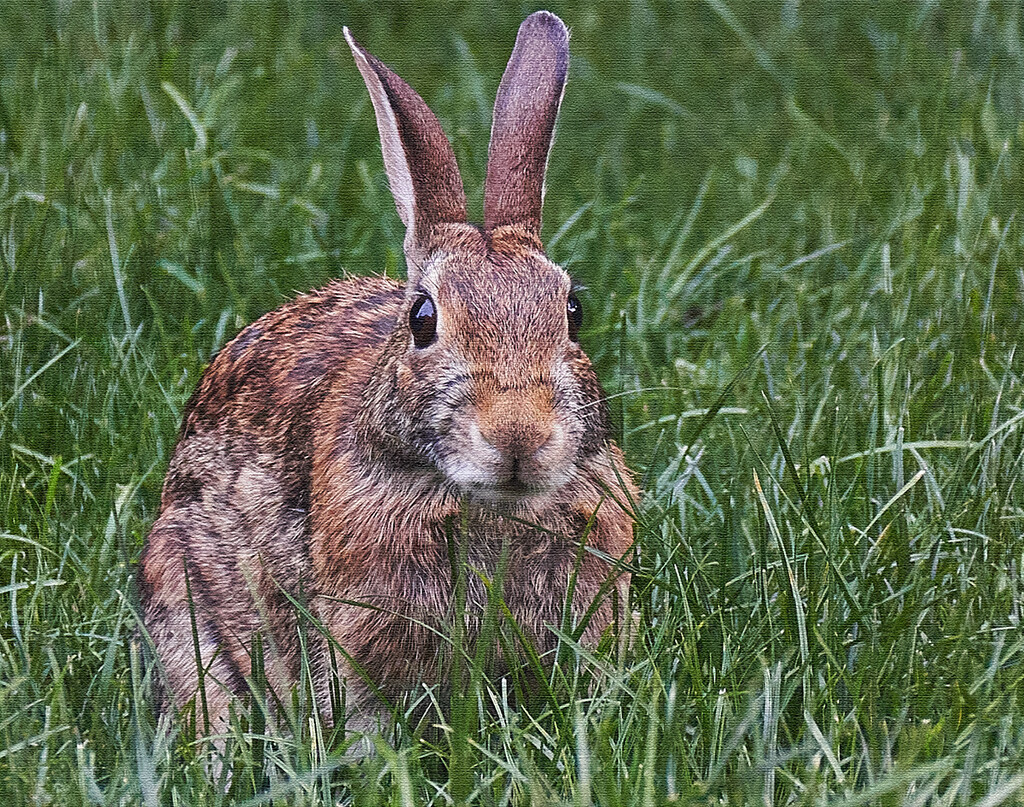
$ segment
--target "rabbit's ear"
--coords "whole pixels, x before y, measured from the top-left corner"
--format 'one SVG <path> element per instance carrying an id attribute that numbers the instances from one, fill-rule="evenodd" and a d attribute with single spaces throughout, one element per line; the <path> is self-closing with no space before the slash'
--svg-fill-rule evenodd
<path id="1" fill-rule="evenodd" d="M 405 82 L 359 44 L 345 26 L 344 33 L 369 92 L 376 115 L 386 172 L 399 215 L 406 228 L 405 248 L 411 282 L 429 244 L 431 231 L 438 224 L 467 222 L 464 188 L 452 148 L 438 120 L 419 95 Z"/>
<path id="2" fill-rule="evenodd" d="M 533 235 L 539 243 L 545 171 L 556 119 L 562 98 L 568 69 L 568 30 L 557 16 L 545 11 L 538 11 L 527 18 L 520 27 L 514 49 L 499 87 L 494 110 L 485 188 L 484 219 L 487 232 L 504 225 L 516 225 Z"/>

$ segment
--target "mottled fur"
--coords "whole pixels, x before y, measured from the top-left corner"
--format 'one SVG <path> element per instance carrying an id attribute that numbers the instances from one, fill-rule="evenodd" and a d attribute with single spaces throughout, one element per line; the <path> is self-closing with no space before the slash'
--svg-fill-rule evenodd
<path id="1" fill-rule="evenodd" d="M 408 285 L 377 278 L 338 282 L 299 298 L 248 326 L 215 357 L 186 408 L 180 438 L 166 477 L 159 516 L 148 537 L 139 572 L 145 619 L 178 706 L 195 696 L 199 681 L 191 623 L 195 620 L 206 678 L 206 697 L 214 721 L 224 720 L 230 698 L 245 691 L 254 633 L 263 635 L 268 683 L 281 696 L 300 672 L 299 618 L 293 599 L 303 604 L 345 651 L 337 656 L 351 706 L 365 716 L 374 712 L 376 700 L 345 653 L 389 699 L 418 684 L 442 683 L 450 651 L 443 639 L 453 615 L 452 540 L 467 540 L 469 567 L 493 576 L 504 545 L 509 551 L 502 596 L 515 622 L 542 653 L 553 648 L 569 580 L 579 564 L 571 610 L 576 621 L 593 612 L 582 637 L 591 647 L 614 620 L 611 588 L 625 607 L 629 580 L 613 563 L 631 550 L 634 523 L 628 511 L 637 494 L 619 450 L 610 439 L 603 392 L 584 352 L 568 335 L 566 315 L 570 278 L 544 256 L 538 235 L 543 170 L 565 74 L 566 32 L 558 19 L 541 11 L 525 22 L 502 87 L 505 109 L 524 108 L 511 97 L 523 92 L 546 100 L 513 117 L 495 115 L 496 136 L 505 155 L 489 170 L 488 188 L 502 188 L 501 201 L 489 202 L 484 219 L 503 223 L 487 230 L 467 224 L 457 168 L 435 118 L 403 81 L 349 40 L 375 103 L 390 178 L 407 227 Z M 426 348 L 414 347 L 408 318 L 415 301 L 426 293 L 438 309 L 436 340 Z M 328 707 L 331 673 L 324 636 L 305 631 L 321 707 Z M 466 637 L 473 642 L 488 598 L 482 579 L 472 572 L 467 575 Z M 579 553 L 582 536 L 593 551 Z"/>

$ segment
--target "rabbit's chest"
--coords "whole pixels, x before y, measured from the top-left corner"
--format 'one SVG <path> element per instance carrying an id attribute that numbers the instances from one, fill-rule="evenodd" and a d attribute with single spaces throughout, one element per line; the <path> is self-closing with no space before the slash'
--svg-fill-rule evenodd
<path id="1" fill-rule="evenodd" d="M 447 642 L 446 637 L 458 615 L 462 616 L 464 638 L 474 644 L 479 635 L 491 597 L 497 592 L 502 604 L 497 613 L 509 615 L 521 633 L 543 650 L 554 640 L 549 627 L 562 625 L 568 585 L 573 584 L 573 616 L 578 619 L 586 610 L 597 590 L 592 581 L 600 577 L 586 553 L 579 559 L 576 543 L 537 535 L 499 536 L 469 532 L 465 556 L 464 594 L 460 589 L 456 569 L 459 550 L 444 540 L 418 542 L 416 558 L 393 556 L 358 575 L 350 564 L 346 578 L 339 579 L 338 591 L 325 602 L 334 635 L 366 667 L 386 667 L 382 679 L 406 678 L 416 668 L 430 667 Z M 502 545 L 508 540 L 507 557 L 502 561 Z"/>
<path id="2" fill-rule="evenodd" d="M 607 565 L 592 553 L 580 550 L 579 536 L 588 532 L 586 517 L 566 506 L 553 513 L 536 513 L 530 521 L 488 511 L 462 512 L 457 501 L 443 509 L 440 504 L 388 509 L 382 501 L 379 507 L 350 508 L 345 518 L 331 518 L 330 526 L 345 528 L 314 540 L 313 556 L 318 559 L 321 616 L 333 637 L 368 675 L 388 691 L 399 691 L 422 680 L 437 680 L 458 636 L 472 648 L 483 637 L 488 609 L 496 593 L 501 598 L 495 613 L 513 647 L 523 637 L 542 655 L 556 644 L 554 628 L 579 623 L 590 608 L 608 574 Z M 567 592 L 572 586 L 571 613 L 566 614 Z M 543 530 L 528 525 L 543 522 Z"/>

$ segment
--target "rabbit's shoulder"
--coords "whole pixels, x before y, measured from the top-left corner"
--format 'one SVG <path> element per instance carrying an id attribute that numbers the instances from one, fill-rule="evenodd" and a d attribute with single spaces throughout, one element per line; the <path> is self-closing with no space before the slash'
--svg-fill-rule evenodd
<path id="1" fill-rule="evenodd" d="M 240 487 L 288 490 L 280 497 L 301 510 L 308 498 L 313 426 L 332 386 L 358 390 L 366 383 L 368 373 L 391 335 L 404 297 L 401 285 L 383 278 L 359 278 L 331 283 L 321 289 L 303 295 L 253 322 L 222 348 L 207 368 L 184 411 L 180 435 L 163 487 L 162 508 L 187 506 L 202 499 L 204 489 L 217 501 L 230 501 L 238 492 L 240 483 L 254 474 L 264 482 Z"/>
<path id="2" fill-rule="evenodd" d="M 181 440 L 196 433 L 213 430 L 227 421 L 241 431 L 266 435 L 293 427 L 296 419 L 321 402 L 332 380 L 344 377 L 354 362 L 363 365 L 382 348 L 393 332 L 403 297 L 402 285 L 385 278 L 374 277 L 332 282 L 321 289 L 304 294 L 250 324 L 216 354 L 183 412 Z"/>

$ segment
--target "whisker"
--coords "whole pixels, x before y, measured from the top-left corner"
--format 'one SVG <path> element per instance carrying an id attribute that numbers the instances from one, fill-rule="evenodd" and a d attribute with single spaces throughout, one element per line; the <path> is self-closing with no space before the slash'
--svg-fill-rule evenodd
<path id="1" fill-rule="evenodd" d="M 662 391 L 666 392 L 673 391 L 685 391 L 690 388 L 657 386 L 657 387 L 640 388 L 621 391 L 595 400 L 587 403 L 579 407 L 578 411 L 584 411 L 589 408 L 599 405 L 621 397 L 632 395 Z"/>

